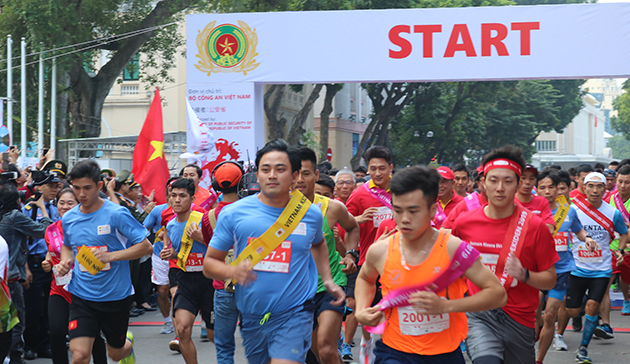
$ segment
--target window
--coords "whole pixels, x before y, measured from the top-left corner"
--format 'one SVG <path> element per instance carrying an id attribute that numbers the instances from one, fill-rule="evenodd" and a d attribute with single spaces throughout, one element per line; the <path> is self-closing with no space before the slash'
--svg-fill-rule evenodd
<path id="1" fill-rule="evenodd" d="M 536 144 L 536 148 L 538 152 L 555 152 L 556 150 L 556 141 L 537 141 Z"/>
<path id="2" fill-rule="evenodd" d="M 354 155 L 357 153 L 359 144 L 359 134 L 353 133 L 352 136 L 352 155 Z"/>
<path id="3" fill-rule="evenodd" d="M 139 54 L 135 54 L 132 59 L 123 70 L 123 80 L 127 81 L 134 80 L 139 80 Z"/>

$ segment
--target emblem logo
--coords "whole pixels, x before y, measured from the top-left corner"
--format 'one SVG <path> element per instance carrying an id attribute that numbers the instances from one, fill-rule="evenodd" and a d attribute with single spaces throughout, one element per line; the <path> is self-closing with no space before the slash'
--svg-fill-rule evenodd
<path id="1" fill-rule="evenodd" d="M 196 41 L 198 52 L 197 57 L 201 60 L 194 66 L 209 76 L 213 73 L 222 73 L 241 72 L 245 75 L 256 68 L 261 64 L 256 62 L 256 48 L 258 41 L 258 37 L 255 31 L 250 28 L 245 22 L 238 20 L 238 26 L 231 24 L 222 24 L 215 27 L 216 21 L 209 24 L 198 35 Z"/>

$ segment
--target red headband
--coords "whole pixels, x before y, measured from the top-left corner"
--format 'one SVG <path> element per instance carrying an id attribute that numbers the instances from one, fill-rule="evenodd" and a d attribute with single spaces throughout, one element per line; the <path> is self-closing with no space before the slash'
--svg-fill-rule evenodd
<path id="1" fill-rule="evenodd" d="M 522 167 L 516 163 L 510 160 L 506 159 L 495 159 L 485 164 L 484 169 L 484 175 L 487 175 L 488 172 L 493 169 L 502 168 L 508 169 L 514 171 L 520 179 L 522 172 Z"/>

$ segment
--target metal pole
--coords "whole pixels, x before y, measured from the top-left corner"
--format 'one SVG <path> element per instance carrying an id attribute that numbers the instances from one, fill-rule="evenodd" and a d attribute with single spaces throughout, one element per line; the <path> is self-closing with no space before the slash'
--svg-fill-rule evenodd
<path id="1" fill-rule="evenodd" d="M 24 159 L 26 157 L 27 141 L 26 124 L 27 120 L 26 99 L 26 44 L 25 39 L 26 38 L 22 37 L 21 42 L 21 106 L 21 155 Z"/>
<path id="2" fill-rule="evenodd" d="M 38 133 L 37 156 L 41 153 L 44 147 L 44 69 L 43 52 L 41 52 L 39 59 L 39 67 L 38 108 Z M 43 49 L 43 44 L 40 43 L 40 49 Z"/>
<path id="3" fill-rule="evenodd" d="M 12 91 L 12 42 L 11 35 L 7 35 L 7 99 L 7 122 L 10 138 L 10 143 L 13 143 L 13 131 L 12 114 L 13 110 L 12 99 L 13 98 Z"/>
<path id="4" fill-rule="evenodd" d="M 51 92 L 51 120 L 50 143 L 50 149 L 56 149 L 56 106 L 57 108 L 56 101 L 56 58 L 52 59 Z"/>

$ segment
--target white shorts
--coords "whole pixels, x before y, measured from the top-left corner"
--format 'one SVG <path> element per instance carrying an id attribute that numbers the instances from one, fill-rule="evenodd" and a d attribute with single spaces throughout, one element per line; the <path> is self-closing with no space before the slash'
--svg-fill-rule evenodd
<path id="1" fill-rule="evenodd" d="M 161 259 L 158 255 L 152 254 L 152 265 L 151 282 L 159 286 L 168 285 L 169 283 L 168 275 L 169 269 L 169 262 Z"/>

